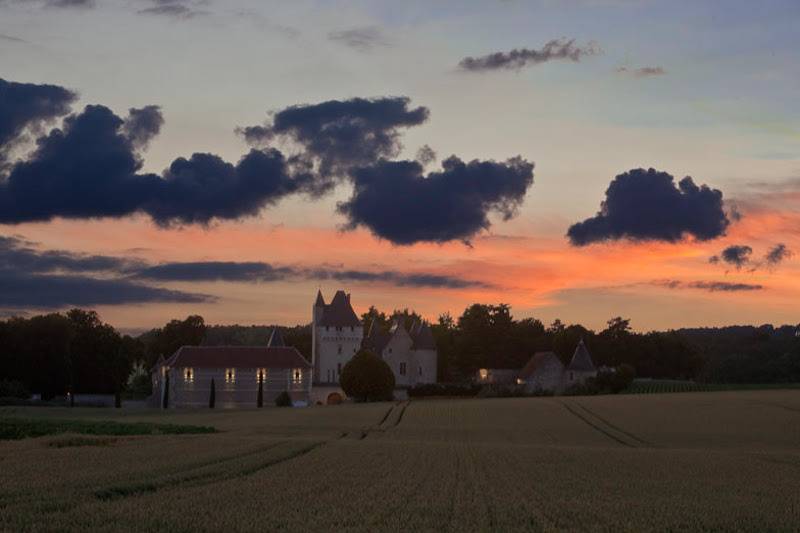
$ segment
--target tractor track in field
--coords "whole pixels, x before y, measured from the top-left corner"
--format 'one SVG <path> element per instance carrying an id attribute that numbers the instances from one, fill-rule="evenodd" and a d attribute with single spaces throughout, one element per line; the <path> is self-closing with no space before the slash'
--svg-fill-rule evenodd
<path id="1" fill-rule="evenodd" d="M 639 437 L 632 433 L 621 428 L 593 411 L 589 409 L 579 402 L 575 402 L 581 409 L 615 431 L 624 435 L 645 447 L 656 447 L 656 445 Z"/>
<path id="2" fill-rule="evenodd" d="M 616 434 L 613 428 L 605 427 L 599 423 L 593 421 L 566 402 L 562 401 L 560 402 L 567 411 L 586 424 L 595 430 L 621 445 L 632 448 L 640 447 L 637 443 L 628 441 L 625 437 L 622 437 Z"/>

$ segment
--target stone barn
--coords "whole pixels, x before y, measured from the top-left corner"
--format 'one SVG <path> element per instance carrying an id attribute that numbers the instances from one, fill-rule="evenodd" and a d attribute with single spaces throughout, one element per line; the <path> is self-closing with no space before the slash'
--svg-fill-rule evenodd
<path id="1" fill-rule="evenodd" d="M 212 377 L 215 385 L 215 408 L 257 407 L 259 381 L 263 384 L 263 405 L 270 405 L 280 393 L 287 391 L 294 402 L 309 402 L 311 387 L 311 365 L 295 348 L 283 346 L 250 347 L 236 346 L 183 346 L 167 359 L 161 359 L 152 370 L 153 388 L 152 404 L 164 407 L 165 396 L 167 407 L 209 407 Z"/>
<path id="2" fill-rule="evenodd" d="M 557 355 L 550 350 L 545 352 L 537 352 L 519 373 L 517 383 L 524 386 L 526 392 L 531 393 L 543 391 L 558 393 L 562 392 L 564 388 L 564 381 L 565 367 Z"/>
<path id="3" fill-rule="evenodd" d="M 574 353 L 570 363 L 566 369 L 565 382 L 566 386 L 584 382 L 587 378 L 596 377 L 597 371 L 590 354 L 582 338 Z"/>

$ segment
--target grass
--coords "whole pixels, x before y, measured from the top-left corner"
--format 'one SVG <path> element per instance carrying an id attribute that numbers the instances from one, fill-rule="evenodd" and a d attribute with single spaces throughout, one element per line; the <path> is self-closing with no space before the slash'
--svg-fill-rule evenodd
<path id="1" fill-rule="evenodd" d="M 800 389 L 800 384 L 796 383 L 745 384 L 722 384 L 700 383 L 690 381 L 668 380 L 636 380 L 622 393 L 629 394 L 653 394 L 683 392 L 701 392 L 724 391 L 751 390 L 771 390 Z"/>
<path id="2" fill-rule="evenodd" d="M 63 448 L 89 446 L 109 446 L 115 443 L 119 439 L 106 437 L 92 437 L 72 436 L 70 437 L 66 437 L 54 439 L 47 442 L 47 446 L 54 448 Z"/>
<path id="3" fill-rule="evenodd" d="M 21 440 L 0 441 L 0 531 L 62 530 L 189 531 L 203 530 L 366 531 L 391 530 L 450 531 L 793 531 L 800 521 L 796 495 L 800 470 L 800 390 L 762 390 L 707 393 L 419 401 L 295 409 L 159 411 L 145 412 L 51 409 L 0 411 L 0 417 L 95 422 L 106 416 L 121 424 L 159 423 L 214 426 L 225 430 L 216 434 L 158 434 L 142 439 L 120 439 L 110 446 L 79 446 L 55 449 Z M 61 439 L 114 437 L 64 435 Z"/>
<path id="4" fill-rule="evenodd" d="M 129 436 L 138 435 L 183 434 L 212 433 L 216 431 L 213 427 L 185 425 L 148 423 L 143 422 L 127 423 L 110 421 L 76 420 L 7 417 L 0 419 L 0 440 L 13 440 L 57 434 L 68 433 L 98 435 Z"/>

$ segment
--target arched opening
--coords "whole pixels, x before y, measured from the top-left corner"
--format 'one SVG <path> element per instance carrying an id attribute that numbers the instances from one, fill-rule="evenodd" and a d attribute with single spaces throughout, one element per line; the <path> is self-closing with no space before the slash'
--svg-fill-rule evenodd
<path id="1" fill-rule="evenodd" d="M 337 392 L 333 392 L 328 395 L 326 400 L 326 404 L 329 405 L 338 405 L 342 403 L 343 399 L 343 398 L 341 394 Z"/>

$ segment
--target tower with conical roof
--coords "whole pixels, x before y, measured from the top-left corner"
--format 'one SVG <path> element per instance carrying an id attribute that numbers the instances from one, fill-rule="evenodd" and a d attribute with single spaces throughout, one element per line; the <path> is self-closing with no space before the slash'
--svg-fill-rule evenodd
<path id="1" fill-rule="evenodd" d="M 362 323 L 352 307 L 349 294 L 342 290 L 337 291 L 330 303 L 326 304 L 320 289 L 312 308 L 312 365 L 314 369 L 314 383 L 338 385 L 341 370 L 350 359 L 360 349 L 363 337 L 363 330 Z"/>

